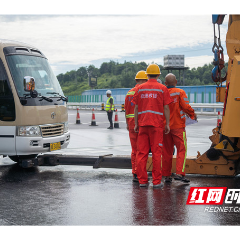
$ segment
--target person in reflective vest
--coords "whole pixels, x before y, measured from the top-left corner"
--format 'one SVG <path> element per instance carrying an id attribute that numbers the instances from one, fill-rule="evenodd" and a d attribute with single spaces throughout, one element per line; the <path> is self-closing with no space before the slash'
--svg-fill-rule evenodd
<path id="1" fill-rule="evenodd" d="M 132 172 L 133 176 L 133 180 L 134 182 L 138 182 L 136 169 L 136 165 L 137 145 L 137 141 L 138 133 L 134 131 L 135 122 L 134 117 L 134 112 L 135 104 L 131 102 L 133 98 L 133 96 L 140 85 L 140 84 L 144 83 L 148 80 L 147 75 L 145 71 L 140 71 L 136 74 L 135 79 L 136 83 L 135 87 L 128 91 L 128 92 L 125 98 L 125 115 L 127 127 L 127 129 L 129 132 L 129 136 L 132 150 L 131 155 Z"/>
<path id="2" fill-rule="evenodd" d="M 176 88 L 177 82 L 175 75 L 170 72 L 165 78 L 165 83 L 167 87 L 171 97 L 173 101 L 169 106 L 170 110 L 170 133 L 163 136 L 163 144 L 162 167 L 162 173 L 165 178 L 165 182 L 171 182 L 172 180 L 171 176 L 172 162 L 173 153 L 175 144 L 177 150 L 176 167 L 176 175 L 173 179 L 178 180 L 185 182 L 191 181 L 185 177 L 185 165 L 187 153 L 187 141 L 185 127 L 185 120 L 186 122 L 185 113 L 192 119 L 196 120 L 197 116 L 195 113 L 193 108 L 189 105 L 189 101 L 186 94 L 184 90 Z"/>
<path id="3" fill-rule="evenodd" d="M 108 128 L 109 129 L 113 129 L 113 120 L 112 122 L 113 113 L 114 109 L 115 111 L 114 106 L 114 100 L 112 96 L 111 97 L 112 93 L 111 90 L 107 90 L 106 93 L 108 98 L 106 102 L 106 106 L 105 109 L 107 113 L 108 118 L 110 125 Z"/>
<path id="4" fill-rule="evenodd" d="M 135 122 L 135 126 L 133 130 L 138 131 L 138 136 L 137 147 L 138 151 L 137 158 L 137 176 L 139 181 L 140 187 L 148 187 L 148 175 L 146 169 L 146 165 L 148 158 L 149 149 L 151 148 L 152 154 L 152 163 L 153 167 L 152 169 L 153 187 L 156 188 L 161 187 L 161 181 L 162 177 L 161 170 L 161 157 L 162 153 L 163 133 L 165 127 L 165 134 L 168 134 L 170 130 L 169 125 L 170 112 L 168 106 L 172 101 L 169 94 L 168 89 L 164 85 L 157 82 L 157 80 L 160 75 L 160 70 L 159 66 L 155 64 L 150 64 L 147 68 L 146 72 L 148 77 L 148 81 L 140 85 L 137 91 L 134 96 L 132 101 L 135 105 L 134 114 Z M 164 123 L 163 114 L 166 119 L 166 123 L 164 127 Z"/>

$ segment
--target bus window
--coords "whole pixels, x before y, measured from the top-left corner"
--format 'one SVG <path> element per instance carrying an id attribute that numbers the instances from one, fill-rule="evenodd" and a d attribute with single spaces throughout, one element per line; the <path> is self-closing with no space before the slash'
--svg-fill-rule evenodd
<path id="1" fill-rule="evenodd" d="M 13 95 L 10 88 L 6 72 L 1 59 L 0 60 L 0 120 L 3 121 L 14 121 L 15 119 L 15 107 Z"/>
<path id="2" fill-rule="evenodd" d="M 47 59 L 41 57 L 22 55 L 11 55 L 6 57 L 8 62 L 9 67 L 18 93 L 19 97 L 24 97 L 26 93 L 24 90 L 23 82 L 24 76 L 30 76 L 34 78 L 36 82 L 35 83 L 35 89 L 39 94 L 43 96 L 48 95 L 48 97 L 54 97 L 54 94 L 49 95 L 48 92 L 56 92 L 63 96 L 61 88 L 57 79 L 53 73 L 48 63 Z"/>

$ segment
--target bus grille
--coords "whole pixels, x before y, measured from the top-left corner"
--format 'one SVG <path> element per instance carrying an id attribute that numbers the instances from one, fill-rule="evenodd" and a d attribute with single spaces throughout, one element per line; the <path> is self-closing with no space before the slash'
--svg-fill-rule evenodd
<path id="1" fill-rule="evenodd" d="M 55 124 L 53 125 L 44 125 L 40 126 L 41 128 L 42 135 L 43 139 L 45 137 L 52 137 L 56 136 L 63 135 L 64 131 L 64 125 L 62 124 Z"/>

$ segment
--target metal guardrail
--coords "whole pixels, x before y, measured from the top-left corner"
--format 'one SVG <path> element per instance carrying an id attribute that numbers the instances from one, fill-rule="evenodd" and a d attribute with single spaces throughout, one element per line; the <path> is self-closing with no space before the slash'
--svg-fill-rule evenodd
<path id="1" fill-rule="evenodd" d="M 200 109 L 200 112 L 196 111 L 196 113 L 198 113 L 199 115 L 199 113 L 203 114 L 207 112 L 212 113 L 216 115 L 217 115 L 217 109 L 218 109 L 222 110 L 223 108 L 223 103 L 190 103 L 191 107 L 195 109 Z M 212 111 L 206 111 L 206 109 L 213 109 L 213 113 Z"/>
<path id="2" fill-rule="evenodd" d="M 83 109 L 92 109 L 94 108 L 96 110 L 101 110 L 102 108 L 102 103 L 84 103 L 72 102 L 68 102 L 67 105 L 68 109 L 78 109 L 76 108 Z M 117 109 L 121 109 L 122 104 L 114 104 Z M 105 104 L 104 105 L 105 107 Z"/>
<path id="3" fill-rule="evenodd" d="M 102 103 L 85 103 L 73 102 L 69 102 L 68 101 L 67 106 L 70 109 L 74 109 L 78 108 L 83 109 L 90 109 L 95 108 L 93 109 L 101 108 Z"/>
<path id="4" fill-rule="evenodd" d="M 217 109 L 223 110 L 223 103 L 190 103 L 191 107 L 195 109 L 197 114 L 205 114 L 207 113 L 217 115 Z M 67 105 L 68 109 L 78 109 L 76 108 L 83 109 L 90 109 L 101 110 L 102 108 L 102 103 L 86 103 L 72 102 L 68 102 Z M 115 104 L 115 107 L 118 109 L 122 109 L 122 104 Z M 213 111 L 207 111 L 210 110 L 213 109 Z M 200 111 L 196 111 L 199 109 L 200 109 Z"/>

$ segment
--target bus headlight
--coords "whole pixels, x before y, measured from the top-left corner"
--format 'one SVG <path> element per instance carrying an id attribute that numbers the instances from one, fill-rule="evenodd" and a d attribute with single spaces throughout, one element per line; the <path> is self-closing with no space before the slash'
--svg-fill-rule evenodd
<path id="1" fill-rule="evenodd" d="M 69 128 L 68 127 L 68 122 L 64 122 L 64 133 L 68 132 Z"/>
<path id="2" fill-rule="evenodd" d="M 38 126 L 19 126 L 17 131 L 17 135 L 20 136 L 30 136 L 28 137 L 37 136 L 41 136 L 41 134 L 40 127 Z"/>

